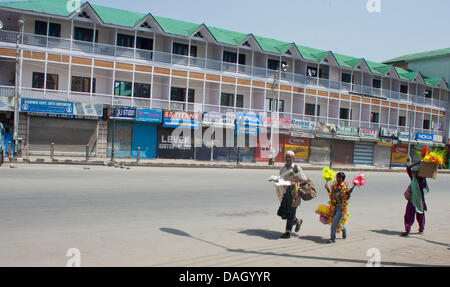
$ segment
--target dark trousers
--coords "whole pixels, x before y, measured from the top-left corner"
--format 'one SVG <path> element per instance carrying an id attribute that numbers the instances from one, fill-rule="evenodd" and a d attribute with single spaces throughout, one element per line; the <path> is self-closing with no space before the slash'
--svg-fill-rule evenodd
<path id="1" fill-rule="evenodd" d="M 293 227 L 297 222 L 298 220 L 296 216 L 296 209 L 297 209 L 296 207 L 292 209 L 292 213 L 291 216 L 286 219 L 286 232 L 291 232 Z"/>
<path id="2" fill-rule="evenodd" d="M 419 226 L 419 232 L 420 232 L 424 231 L 425 225 L 425 213 L 420 214 L 416 212 L 415 208 L 412 203 L 408 201 L 404 218 L 405 230 L 405 231 L 409 233 L 413 224 L 414 224 L 415 218 L 416 216 Z"/>

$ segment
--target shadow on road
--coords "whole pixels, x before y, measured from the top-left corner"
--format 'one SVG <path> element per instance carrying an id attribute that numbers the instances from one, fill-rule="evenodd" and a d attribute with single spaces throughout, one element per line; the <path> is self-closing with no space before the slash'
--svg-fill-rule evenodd
<path id="1" fill-rule="evenodd" d="M 327 240 L 327 239 L 317 236 L 300 236 L 299 239 L 304 240 L 306 240 L 314 242 L 320 244 L 326 244 Z"/>
<path id="2" fill-rule="evenodd" d="M 261 237 L 270 240 L 276 240 L 280 239 L 281 232 L 268 230 L 256 229 L 246 229 L 248 230 L 243 230 L 238 233 L 243 234 L 250 236 L 252 236 Z"/>
<path id="3" fill-rule="evenodd" d="M 369 231 L 385 235 L 396 236 L 400 236 L 401 232 L 397 231 L 393 231 L 384 229 L 380 230 L 371 230 Z"/>
<path id="4" fill-rule="evenodd" d="M 325 257 L 298 255 L 290 254 L 286 253 L 282 253 L 247 250 L 241 249 L 231 249 L 227 247 L 220 245 L 210 241 L 195 237 L 183 231 L 177 229 L 169 228 L 160 228 L 161 231 L 175 235 L 180 236 L 188 237 L 211 245 L 225 249 L 225 251 L 237 253 L 248 254 L 260 255 L 265 256 L 271 256 L 292 258 L 296 259 L 317 260 L 333 262 L 350 263 L 360 264 L 364 266 L 367 264 L 367 259 L 362 260 L 341 258 Z M 381 266 L 393 266 L 416 267 L 442 267 L 438 265 L 429 265 L 409 263 L 395 262 L 381 262 Z"/>

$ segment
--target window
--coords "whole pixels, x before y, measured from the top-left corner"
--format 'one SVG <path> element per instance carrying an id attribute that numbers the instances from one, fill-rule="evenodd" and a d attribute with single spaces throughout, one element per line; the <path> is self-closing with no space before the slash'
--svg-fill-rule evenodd
<path id="1" fill-rule="evenodd" d="M 314 104 L 308 104 L 308 102 L 305 106 L 305 113 L 306 115 L 315 116 L 315 115 L 319 116 L 320 114 L 320 105 L 317 105 L 317 112 L 316 109 L 316 105 Z"/>
<path id="2" fill-rule="evenodd" d="M 128 82 L 115 81 L 114 95 L 129 97 L 131 97 L 132 83 Z"/>
<path id="3" fill-rule="evenodd" d="M 277 107 L 276 106 L 277 100 L 273 99 L 266 99 L 265 106 L 266 111 L 276 111 Z M 279 102 L 278 112 L 284 112 L 284 100 L 279 100 L 278 104 Z"/>
<path id="4" fill-rule="evenodd" d="M 129 97 L 131 96 L 132 88 L 132 84 L 133 83 L 129 82 L 116 81 L 115 84 L 114 94 L 116 95 Z M 134 85 L 134 97 L 145 98 L 150 98 L 150 84 L 136 83 Z M 95 86 L 94 84 L 94 88 L 95 90 Z"/>
<path id="5" fill-rule="evenodd" d="M 328 70 L 319 69 L 319 78 L 328 79 L 329 77 Z"/>
<path id="6" fill-rule="evenodd" d="M 349 119 L 349 109 L 345 108 L 340 108 L 340 119 Z"/>
<path id="7" fill-rule="evenodd" d="M 351 74 L 346 73 L 342 73 L 342 82 L 347 83 L 351 83 Z"/>
<path id="8" fill-rule="evenodd" d="M 35 23 L 35 34 L 38 35 L 47 35 L 47 22 L 40 21 L 36 20 Z"/>
<path id="9" fill-rule="evenodd" d="M 72 83 L 71 90 L 77 92 L 81 92 L 90 93 L 90 89 L 91 79 L 86 77 L 79 77 L 73 76 L 72 79 Z M 92 92 L 95 93 L 96 89 L 96 80 L 94 77 L 93 82 L 93 87 Z"/>
<path id="10" fill-rule="evenodd" d="M 44 77 L 45 77 L 44 73 L 33 72 L 32 81 L 32 88 L 40 89 L 44 89 Z M 46 89 L 53 90 L 58 90 L 58 75 L 56 74 L 47 74 Z"/>
<path id="11" fill-rule="evenodd" d="M 404 127 L 406 126 L 406 117 L 404 116 L 399 116 L 399 124 L 397 125 Z"/>
<path id="12" fill-rule="evenodd" d="M 153 39 L 138 37 L 137 36 L 136 48 L 138 49 L 149 50 L 153 50 Z"/>
<path id="13" fill-rule="evenodd" d="M 408 86 L 406 85 L 401 85 L 400 88 L 400 92 L 406 94 L 408 93 Z"/>
<path id="14" fill-rule="evenodd" d="M 379 113 L 375 112 L 373 112 L 372 111 L 371 116 L 370 122 L 373 123 L 379 123 Z"/>
<path id="15" fill-rule="evenodd" d="M 235 107 L 234 106 L 234 94 L 224 93 L 222 93 L 221 98 L 221 106 Z M 243 95 L 236 95 L 236 107 L 241 108 L 243 108 Z"/>
<path id="16" fill-rule="evenodd" d="M 381 80 L 379 79 L 373 79 L 373 84 L 371 85 L 375 88 L 376 88 L 380 89 L 381 87 Z"/>
<path id="17" fill-rule="evenodd" d="M 93 42 L 94 33 L 93 29 L 82 28 L 80 27 L 75 27 L 74 34 L 74 39 L 77 40 L 82 41 Z M 96 30 L 95 37 L 95 42 L 98 43 L 98 30 Z"/>
<path id="18" fill-rule="evenodd" d="M 317 69 L 316 67 L 312 67 L 308 66 L 307 69 L 307 76 L 310 77 L 317 77 Z"/>
<path id="19" fill-rule="evenodd" d="M 280 70 L 280 61 L 278 60 L 268 59 L 267 66 L 268 69 L 275 70 Z M 282 65 L 286 65 L 288 64 L 284 61 L 282 61 Z"/>
<path id="20" fill-rule="evenodd" d="M 148 84 L 139 83 L 135 83 L 134 90 L 134 97 L 145 98 L 150 98 L 150 85 Z"/>
<path id="21" fill-rule="evenodd" d="M 430 120 L 428 119 L 424 119 L 423 124 L 423 129 L 425 129 L 429 130 L 430 128 Z"/>
<path id="22" fill-rule="evenodd" d="M 431 99 L 432 97 L 432 90 L 426 90 L 425 93 L 425 98 L 427 98 Z"/>
<path id="23" fill-rule="evenodd" d="M 48 36 L 55 37 L 60 37 L 61 35 L 61 24 L 54 23 L 50 23 L 48 29 Z M 36 20 L 35 23 L 35 34 L 38 35 L 47 35 L 47 22 Z"/>
<path id="24" fill-rule="evenodd" d="M 121 34 L 117 34 L 117 46 L 128 47 L 134 47 L 134 36 Z"/>
<path id="25" fill-rule="evenodd" d="M 188 56 L 189 49 L 189 45 L 185 44 L 175 43 L 173 43 L 173 54 Z M 190 55 L 192 57 L 197 57 L 197 47 L 195 46 L 191 46 L 191 50 Z"/>
<path id="26" fill-rule="evenodd" d="M 186 88 L 171 87 L 171 101 L 176 101 L 185 102 L 186 100 Z M 193 103 L 195 98 L 195 90 L 193 89 L 189 89 L 188 96 L 188 102 Z"/>
<path id="27" fill-rule="evenodd" d="M 236 63 L 237 61 L 237 53 L 226 51 L 224 51 L 223 54 L 223 61 L 225 62 L 232 63 Z M 237 62 L 241 65 L 245 65 L 246 60 L 245 55 L 246 54 L 239 54 L 239 62 Z"/>

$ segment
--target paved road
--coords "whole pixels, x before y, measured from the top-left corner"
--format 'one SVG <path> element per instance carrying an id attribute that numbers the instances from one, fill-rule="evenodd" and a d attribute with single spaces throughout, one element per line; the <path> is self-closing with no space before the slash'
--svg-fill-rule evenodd
<path id="1" fill-rule="evenodd" d="M 18 164 L 16 168 L 0 167 L 0 266 L 65 266 L 68 259 L 66 252 L 70 247 L 81 250 L 81 266 L 365 266 L 368 260 L 367 251 L 372 248 L 380 250 L 382 266 L 419 266 L 450 265 L 450 231 L 448 227 L 450 211 L 450 175 L 439 175 L 438 180 L 429 182 L 431 193 L 428 197 L 427 229 L 424 235 L 413 234 L 410 238 L 401 238 L 397 235 L 402 231 L 403 215 L 406 202 L 402 196 L 409 179 L 406 174 L 390 173 L 368 173 L 368 183 L 364 189 L 356 190 L 351 200 L 347 240 L 338 239 L 335 245 L 324 244 L 329 237 L 329 227 L 320 223 L 314 211 L 319 203 L 326 203 L 327 195 L 323 190 L 323 182 L 318 171 L 308 173 L 321 189 L 317 199 L 303 203 L 298 214 L 305 220 L 300 234 L 288 240 L 277 239 L 285 225 L 276 214 L 278 202 L 272 185 L 266 180 L 274 171 L 266 170 L 138 168 L 124 169 L 104 167 L 56 166 Z M 348 173 L 348 179 L 357 174 Z"/>

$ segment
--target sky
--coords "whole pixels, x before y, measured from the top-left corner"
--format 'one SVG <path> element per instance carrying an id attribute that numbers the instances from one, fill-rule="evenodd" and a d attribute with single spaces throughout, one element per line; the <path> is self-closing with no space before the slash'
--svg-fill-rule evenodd
<path id="1" fill-rule="evenodd" d="M 407 54 L 450 47 L 450 0 L 279 0 L 228 0 L 224 1 L 210 0 L 85 0 L 94 4 L 151 14 L 200 24 L 204 23 L 210 26 L 246 33 L 250 33 L 287 42 L 292 42 L 311 47 L 335 52 L 355 57 L 363 57 L 368 60 L 380 62 Z M 371 6 L 375 12 L 370 13 L 367 8 L 367 2 L 376 3 Z"/>

